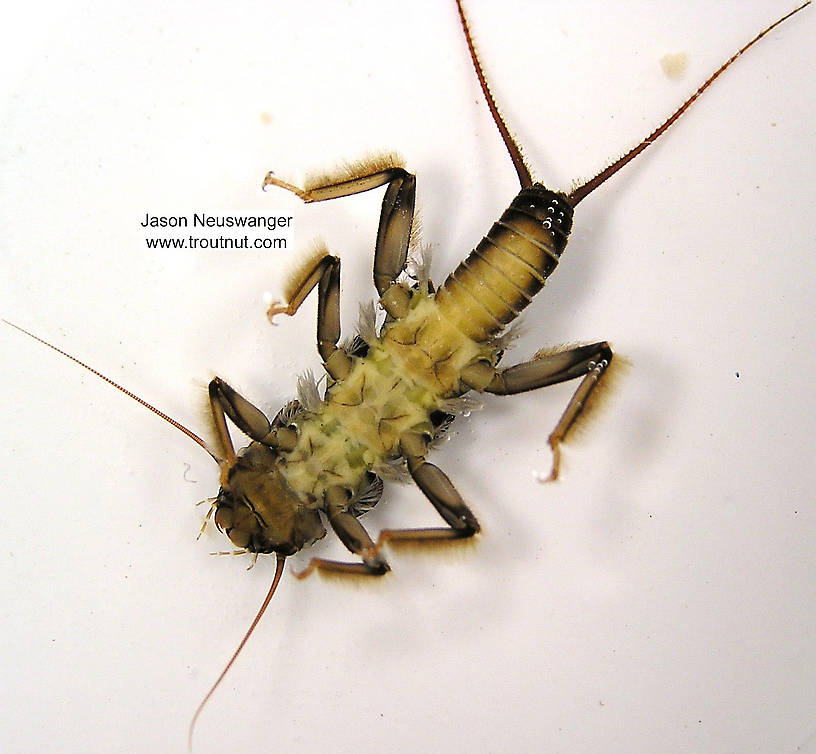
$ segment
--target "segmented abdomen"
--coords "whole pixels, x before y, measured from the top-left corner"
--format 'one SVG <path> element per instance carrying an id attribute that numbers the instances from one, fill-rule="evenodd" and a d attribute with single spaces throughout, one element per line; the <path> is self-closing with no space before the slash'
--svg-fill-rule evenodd
<path id="1" fill-rule="evenodd" d="M 436 294 L 436 300 L 441 314 L 476 342 L 485 342 L 495 336 L 527 306 L 557 265 L 561 254 L 566 245 L 572 225 L 572 208 L 563 194 L 554 192 L 538 184 L 522 190 L 480 243 L 446 280 Z"/>

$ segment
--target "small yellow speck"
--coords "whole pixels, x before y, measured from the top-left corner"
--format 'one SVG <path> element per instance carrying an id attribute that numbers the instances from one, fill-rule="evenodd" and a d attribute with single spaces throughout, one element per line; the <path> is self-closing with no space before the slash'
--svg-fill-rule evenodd
<path id="1" fill-rule="evenodd" d="M 678 80 L 683 77 L 686 71 L 688 63 L 688 55 L 683 51 L 678 53 L 670 53 L 665 55 L 660 59 L 660 63 L 666 76 L 674 80 Z"/>

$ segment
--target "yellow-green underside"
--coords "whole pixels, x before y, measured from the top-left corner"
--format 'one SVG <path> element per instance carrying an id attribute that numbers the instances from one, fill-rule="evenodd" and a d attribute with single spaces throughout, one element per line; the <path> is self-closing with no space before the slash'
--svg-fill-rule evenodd
<path id="1" fill-rule="evenodd" d="M 440 401 L 463 393 L 459 376 L 462 368 L 477 358 L 492 358 L 493 348 L 473 341 L 451 323 L 442 319 L 433 296 L 415 291 L 408 314 L 386 326 L 365 357 L 355 359 L 350 375 L 331 387 L 320 408 L 298 419 L 299 439 L 297 447 L 288 454 L 285 467 L 281 470 L 291 488 L 304 499 L 320 500 L 327 486 L 338 484 L 357 491 L 363 483 L 365 472 L 386 464 L 398 456 L 400 435 L 407 431 L 432 432 L 429 414 L 440 406 Z"/>

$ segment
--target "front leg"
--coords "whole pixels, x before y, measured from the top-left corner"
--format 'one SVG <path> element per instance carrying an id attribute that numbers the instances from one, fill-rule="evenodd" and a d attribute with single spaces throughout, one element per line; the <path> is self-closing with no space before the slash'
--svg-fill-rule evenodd
<path id="1" fill-rule="evenodd" d="M 401 436 L 400 449 L 407 462 L 409 472 L 418 486 L 448 525 L 444 527 L 434 527 L 411 529 L 387 529 L 382 531 L 375 545 L 362 525 L 349 511 L 349 493 L 340 487 L 331 487 L 326 491 L 325 504 L 331 526 L 343 543 L 351 552 L 360 556 L 362 562 L 346 562 L 313 557 L 307 568 L 297 576 L 303 579 L 315 570 L 332 573 L 380 576 L 391 569 L 379 551 L 385 542 L 426 542 L 470 538 L 480 531 L 479 523 L 446 475 L 436 466 L 426 461 L 428 439 L 424 434 L 409 432 Z"/>
<path id="2" fill-rule="evenodd" d="M 349 551 L 361 557 L 361 562 L 350 562 L 333 560 L 322 558 L 312 558 L 304 570 L 295 575 L 299 578 L 305 578 L 316 570 L 328 573 L 333 573 L 370 576 L 382 576 L 389 572 L 390 568 L 384 557 L 379 554 L 378 549 L 363 526 L 349 510 L 350 498 L 348 491 L 338 485 L 327 488 L 324 498 L 325 510 L 331 526 L 339 538 Z"/>
<path id="3" fill-rule="evenodd" d="M 291 451 L 297 443 L 297 434 L 292 428 L 285 426 L 273 426 L 262 411 L 247 400 L 220 378 L 216 376 L 209 384 L 208 391 L 213 421 L 219 446 L 225 459 L 232 465 L 237 457 L 225 422 L 227 417 L 245 434 L 254 440 L 270 447 Z"/>

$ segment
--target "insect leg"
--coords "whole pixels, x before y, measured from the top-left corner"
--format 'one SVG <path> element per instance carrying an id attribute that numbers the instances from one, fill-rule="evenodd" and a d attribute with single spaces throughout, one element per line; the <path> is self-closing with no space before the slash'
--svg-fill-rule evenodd
<path id="1" fill-rule="evenodd" d="M 331 257 L 331 262 L 321 277 L 318 286 L 317 339 L 317 347 L 327 371 L 335 380 L 342 379 L 347 376 L 351 368 L 352 363 L 351 359 L 345 351 L 337 346 L 340 336 L 340 275 L 341 263 L 339 258 Z"/>
<path id="2" fill-rule="evenodd" d="M 230 418 L 239 429 L 252 439 L 270 446 L 288 450 L 293 448 L 297 440 L 297 434 L 289 427 L 272 427 L 267 418 L 262 412 L 217 376 L 209 383 L 209 398 L 220 449 L 224 450 L 224 457 L 232 464 L 235 460 L 235 451 L 226 424 L 226 417 Z"/>
<path id="3" fill-rule="evenodd" d="M 396 279 L 405 268 L 414 214 L 416 187 L 416 177 L 404 171 L 403 175 L 393 178 L 390 182 L 383 200 L 375 250 L 373 277 L 378 292 L 382 297 L 396 281 Z"/>
<path id="4" fill-rule="evenodd" d="M 315 570 L 336 573 L 379 576 L 391 571 L 387 561 L 378 553 L 377 548 L 366 530 L 349 510 L 350 498 L 348 491 L 340 486 L 328 487 L 325 496 L 326 508 L 330 524 L 338 537 L 351 552 L 360 556 L 362 563 L 338 561 L 320 558 L 312 558 L 305 570 L 297 574 L 298 578 L 304 578 Z"/>
<path id="5" fill-rule="evenodd" d="M 341 170 L 336 171 L 334 175 L 324 175 L 307 181 L 305 187 L 301 188 L 277 178 L 271 171 L 266 175 L 262 185 L 264 190 L 269 186 L 275 186 L 289 191 L 295 194 L 303 201 L 308 203 L 322 201 L 354 195 L 379 187 L 402 175 L 407 175 L 399 157 L 395 155 L 381 155 L 365 161 L 361 161 Z"/>
<path id="6" fill-rule="evenodd" d="M 549 480 L 557 480 L 560 463 L 560 444 L 583 411 L 588 399 L 611 364 L 613 354 L 610 346 L 606 341 L 548 353 L 539 353 L 531 360 L 509 367 L 497 370 L 492 368 L 492 377 L 486 368 L 490 366 L 484 362 L 478 362 L 467 367 L 463 372 L 463 379 L 472 387 L 499 395 L 511 395 L 583 377 L 581 382 L 572 397 L 548 440 L 553 452 L 553 465 Z"/>
<path id="7" fill-rule="evenodd" d="M 290 285 L 287 294 L 288 304 L 284 305 L 274 301 L 267 312 L 270 321 L 278 314 L 294 315 L 310 292 L 318 285 L 317 341 L 318 350 L 330 375 L 335 379 L 343 379 L 351 368 L 351 360 L 344 350 L 337 346 L 340 336 L 340 259 L 331 255 L 322 249 L 315 260 L 307 264 L 304 269 Z"/>
<path id="8" fill-rule="evenodd" d="M 384 542 L 412 542 L 459 539 L 471 537 L 481 529 L 478 521 L 461 497 L 446 474 L 436 466 L 426 461 L 428 439 L 424 434 L 410 432 L 402 435 L 400 442 L 400 449 L 407 462 L 409 472 L 418 486 L 448 525 L 448 527 L 407 529 L 387 529 L 382 531 L 377 544 L 378 549 Z"/>
<path id="9" fill-rule="evenodd" d="M 410 296 L 406 289 L 394 281 L 405 268 L 414 214 L 416 183 L 415 176 L 409 173 L 393 157 L 367 164 L 361 164 L 340 175 L 324 177 L 303 189 L 275 178 L 271 172 L 265 177 L 263 188 L 272 185 L 291 191 L 305 202 L 323 201 L 358 194 L 388 184 L 382 205 L 375 250 L 373 277 L 384 308 L 392 317 L 398 317 L 405 313 Z"/>

